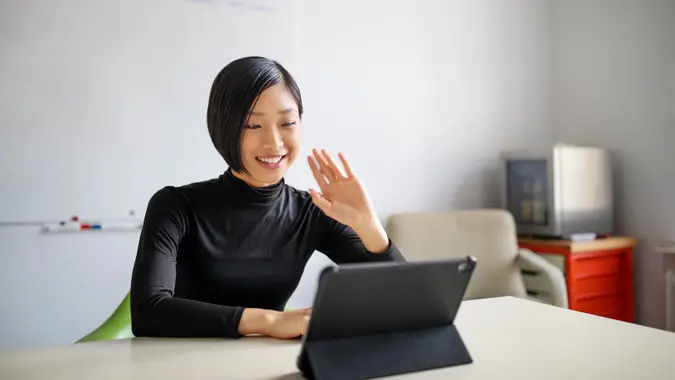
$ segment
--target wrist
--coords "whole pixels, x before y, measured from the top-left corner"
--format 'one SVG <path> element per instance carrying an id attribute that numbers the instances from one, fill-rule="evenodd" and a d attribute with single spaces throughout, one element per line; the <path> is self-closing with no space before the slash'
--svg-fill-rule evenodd
<path id="1" fill-rule="evenodd" d="M 279 312 L 272 310 L 250 308 L 246 308 L 242 314 L 242 317 L 239 324 L 239 333 L 242 335 L 269 335 L 270 330 L 276 319 Z"/>
<path id="2" fill-rule="evenodd" d="M 361 220 L 359 224 L 353 227 L 355 232 L 365 245 L 367 250 L 374 253 L 385 253 L 389 247 L 389 239 L 387 234 L 378 217 L 373 214 Z"/>

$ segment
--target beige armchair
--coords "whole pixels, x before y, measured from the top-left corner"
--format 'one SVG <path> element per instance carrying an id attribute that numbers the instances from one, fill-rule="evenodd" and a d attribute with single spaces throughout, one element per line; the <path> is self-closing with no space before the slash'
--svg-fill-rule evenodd
<path id="1" fill-rule="evenodd" d="M 568 307 L 567 291 L 564 276 L 560 269 L 542 257 L 526 249 L 519 249 L 514 219 L 511 214 L 503 210 L 484 209 L 476 210 L 429 213 L 407 213 L 391 215 L 387 221 L 386 228 L 392 239 L 401 250 L 408 261 L 431 260 L 471 255 L 477 258 L 478 265 L 467 290 L 466 299 L 473 299 L 503 296 L 513 296 L 547 303 L 564 308 Z M 528 279 L 537 289 L 537 296 L 528 295 L 524 277 L 532 275 Z"/>

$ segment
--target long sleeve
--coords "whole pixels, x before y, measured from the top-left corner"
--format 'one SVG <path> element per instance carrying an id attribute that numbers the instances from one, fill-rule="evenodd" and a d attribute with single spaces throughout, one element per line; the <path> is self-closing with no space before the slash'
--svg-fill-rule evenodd
<path id="1" fill-rule="evenodd" d="M 135 336 L 172 337 L 222 337 L 237 338 L 241 336 L 237 330 L 243 311 L 242 307 L 218 305 L 189 299 L 174 297 L 174 288 L 176 284 L 176 274 L 177 252 L 183 238 L 188 234 L 190 227 L 190 217 L 184 206 L 185 200 L 171 188 L 164 188 L 153 195 L 148 205 L 140 238 L 132 275 L 130 295 L 131 305 L 132 331 Z"/>
<path id="2" fill-rule="evenodd" d="M 379 261 L 396 261 L 405 262 L 405 259 L 393 241 L 389 238 L 389 245 L 387 251 L 382 253 L 375 253 L 368 251 L 362 241 L 353 229 L 332 219 L 321 212 L 318 242 L 317 250 L 325 255 L 337 264 Z"/>

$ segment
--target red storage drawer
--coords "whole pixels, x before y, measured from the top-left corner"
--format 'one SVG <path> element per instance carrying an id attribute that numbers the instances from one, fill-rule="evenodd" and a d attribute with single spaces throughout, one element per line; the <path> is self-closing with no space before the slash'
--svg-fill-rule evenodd
<path id="1" fill-rule="evenodd" d="M 615 275 L 619 274 L 620 268 L 620 257 L 615 255 L 607 256 L 587 256 L 583 254 L 579 254 L 570 256 L 571 263 L 569 264 L 574 267 L 572 275 L 572 281 L 581 280 L 598 276 Z"/>
<path id="2" fill-rule="evenodd" d="M 580 298 L 604 295 L 616 295 L 622 292 L 620 275 L 616 274 L 614 275 L 602 275 L 573 280 L 574 281 L 568 281 L 571 293 Z"/>
<path id="3" fill-rule="evenodd" d="M 586 242 L 574 242 L 562 240 L 550 240 L 519 238 L 519 247 L 529 249 L 556 263 L 560 261 L 558 265 L 565 275 L 570 309 L 629 322 L 634 322 L 633 259 L 633 248 L 637 243 L 637 239 L 629 237 L 609 237 Z M 563 258 L 561 260 L 552 260 L 553 257 Z"/>
<path id="4" fill-rule="evenodd" d="M 594 296 L 583 298 L 578 298 L 576 301 L 576 305 L 575 310 L 596 315 L 613 318 L 618 318 L 621 314 L 623 302 L 617 294 L 612 296 Z"/>

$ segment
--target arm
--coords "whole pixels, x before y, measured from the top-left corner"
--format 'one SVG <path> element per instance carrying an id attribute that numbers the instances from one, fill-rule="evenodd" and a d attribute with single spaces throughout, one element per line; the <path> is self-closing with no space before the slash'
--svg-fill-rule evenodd
<path id="1" fill-rule="evenodd" d="M 519 249 L 519 256 L 518 254 L 519 263 L 522 269 L 529 269 L 541 272 L 542 275 L 547 279 L 550 286 L 551 294 L 550 292 L 551 302 L 554 306 L 558 306 L 564 308 L 568 308 L 568 303 L 567 288 L 564 276 L 560 269 L 542 257 L 527 249 Z"/>
<path id="2" fill-rule="evenodd" d="M 153 195 L 148 205 L 139 242 L 137 255 L 132 272 L 130 295 L 131 307 L 132 331 L 135 336 L 174 337 L 223 337 L 236 338 L 249 334 L 265 334 L 270 322 L 271 311 L 230 306 L 224 306 L 175 297 L 174 293 L 177 253 L 179 245 L 188 232 L 190 226 L 188 215 L 184 210 L 182 199 L 174 194 L 168 187 Z"/>
<path id="3" fill-rule="evenodd" d="M 317 250 L 325 254 L 336 263 L 345 262 L 384 261 L 405 261 L 398 249 L 387 235 L 377 216 L 365 190 L 351 168 L 343 154 L 338 154 L 344 168 L 346 175 L 339 170 L 328 153 L 324 150 L 320 151 L 313 149 L 314 159 L 309 155 L 308 161 L 313 174 L 321 189 L 321 193 L 309 188 L 309 193 L 314 204 L 319 209 L 319 232 Z"/>
<path id="4" fill-rule="evenodd" d="M 363 221 L 361 225 L 355 227 L 354 231 L 358 236 L 368 251 L 376 254 L 385 253 L 389 249 L 391 242 L 385 230 L 376 215 L 372 215 L 371 217 Z"/>
<path id="5" fill-rule="evenodd" d="M 316 210 L 320 213 L 319 222 L 319 232 L 317 250 L 323 253 L 329 258 L 336 263 L 364 262 L 373 261 L 393 261 L 406 262 L 395 243 L 391 241 L 378 219 L 375 217 L 357 228 L 353 229 L 327 216 L 322 211 Z"/>

